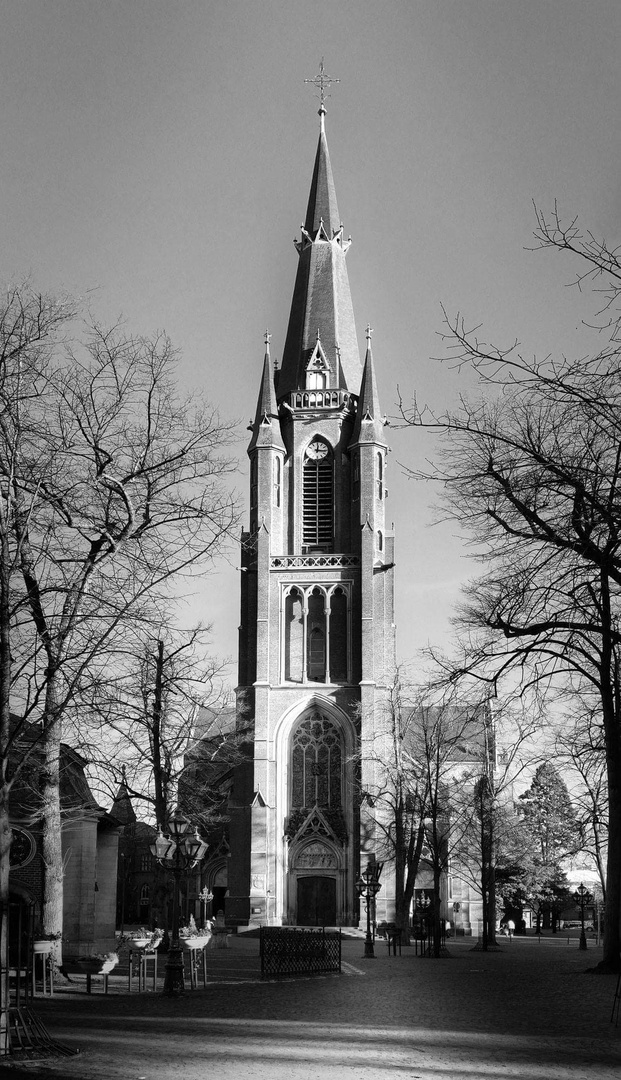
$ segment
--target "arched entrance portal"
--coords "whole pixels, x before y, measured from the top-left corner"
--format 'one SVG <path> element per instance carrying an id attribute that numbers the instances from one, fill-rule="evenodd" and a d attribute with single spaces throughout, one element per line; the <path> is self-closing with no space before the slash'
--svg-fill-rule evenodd
<path id="1" fill-rule="evenodd" d="M 289 813 L 286 832 L 289 843 L 288 872 L 289 921 L 304 926 L 333 926 L 342 922 L 347 905 L 345 890 L 348 839 L 343 807 L 345 749 L 342 730 L 332 718 L 319 709 L 303 716 L 291 733 L 290 762 Z"/>

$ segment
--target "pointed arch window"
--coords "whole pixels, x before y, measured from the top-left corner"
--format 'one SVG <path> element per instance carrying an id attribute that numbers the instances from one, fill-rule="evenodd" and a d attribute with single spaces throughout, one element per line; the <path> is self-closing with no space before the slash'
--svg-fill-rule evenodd
<path id="1" fill-rule="evenodd" d="M 278 508 L 281 504 L 281 477 L 282 465 L 280 457 L 276 456 L 273 463 L 273 496 L 274 506 Z"/>
<path id="2" fill-rule="evenodd" d="M 250 532 L 256 531 L 258 504 L 258 465 L 256 455 L 251 458 L 250 467 Z"/>
<path id="3" fill-rule="evenodd" d="M 330 682 L 335 683 L 347 681 L 348 673 L 348 636 L 347 632 L 348 622 L 347 597 L 343 588 L 338 587 L 332 591 L 330 599 L 330 612 L 329 616 L 330 636 Z"/>
<path id="4" fill-rule="evenodd" d="M 336 810 L 342 806 L 342 776 L 343 754 L 341 734 L 335 724 L 325 716 L 316 713 L 301 722 L 292 735 L 292 765 L 291 810 L 317 807 Z"/>
<path id="5" fill-rule="evenodd" d="M 282 627 L 281 679 L 286 683 L 345 683 L 350 681 L 351 658 L 350 654 L 351 582 L 331 585 L 300 586 L 296 585 L 284 587 L 281 611 Z"/>
<path id="6" fill-rule="evenodd" d="M 321 551 L 332 551 L 334 538 L 333 490 L 333 455 L 330 447 L 322 438 L 314 438 L 308 446 L 303 462 L 303 544 L 306 550 Z"/>
<path id="7" fill-rule="evenodd" d="M 314 587 L 308 599 L 307 648 L 307 676 L 309 681 L 326 682 L 326 621 L 325 596 L 321 589 Z"/>
<path id="8" fill-rule="evenodd" d="M 377 486 L 377 496 L 380 501 L 383 497 L 384 487 L 383 489 L 384 481 L 384 461 L 382 452 L 377 452 L 377 474 L 376 478 Z"/>
<path id="9" fill-rule="evenodd" d="M 303 599 L 302 591 L 294 587 L 287 595 L 285 599 L 284 648 L 284 674 L 286 682 L 302 682 L 303 676 L 304 622 Z"/>

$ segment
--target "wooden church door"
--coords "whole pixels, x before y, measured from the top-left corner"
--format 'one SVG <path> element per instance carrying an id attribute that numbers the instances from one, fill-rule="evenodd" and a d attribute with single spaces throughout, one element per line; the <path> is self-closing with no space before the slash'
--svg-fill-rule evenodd
<path id="1" fill-rule="evenodd" d="M 297 924 L 303 926 L 336 926 L 336 878 L 321 876 L 298 877 L 297 886 Z"/>

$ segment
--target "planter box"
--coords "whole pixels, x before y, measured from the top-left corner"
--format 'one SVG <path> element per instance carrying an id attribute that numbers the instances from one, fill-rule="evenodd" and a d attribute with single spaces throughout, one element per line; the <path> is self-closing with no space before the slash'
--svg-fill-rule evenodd
<path id="1" fill-rule="evenodd" d="M 33 941 L 33 953 L 41 955 L 47 955 L 51 952 L 54 942 L 42 939 Z"/>
<path id="2" fill-rule="evenodd" d="M 211 933 L 205 933 L 207 934 L 186 938 L 180 939 L 183 948 L 190 950 L 203 949 L 208 944 L 212 937 Z"/>
<path id="3" fill-rule="evenodd" d="M 148 937 L 140 937 L 130 938 L 127 943 L 130 948 L 141 949 L 149 948 L 149 952 L 157 949 L 163 938 L 153 939 L 151 935 Z"/>
<path id="4" fill-rule="evenodd" d="M 78 959 L 71 962 L 73 967 L 76 972 L 88 975 L 105 975 L 110 973 L 118 964 L 118 958 L 111 960 L 102 960 L 96 959 L 90 960 L 82 960 Z"/>

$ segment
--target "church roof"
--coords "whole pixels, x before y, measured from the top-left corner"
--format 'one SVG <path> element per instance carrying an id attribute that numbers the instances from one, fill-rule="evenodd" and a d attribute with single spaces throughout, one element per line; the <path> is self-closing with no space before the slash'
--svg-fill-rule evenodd
<path id="1" fill-rule="evenodd" d="M 296 242 L 299 260 L 278 386 L 278 399 L 282 400 L 293 391 L 306 388 L 306 369 L 319 338 L 326 356 L 331 374 L 328 386 L 358 394 L 362 372 L 345 258 L 351 240 L 345 240 L 340 220 L 326 136 L 323 128 L 323 109 L 319 111 L 322 121 L 305 221 L 301 231 L 301 239 Z"/>
<path id="2" fill-rule="evenodd" d="M 125 779 L 124 777 L 120 784 L 113 803 L 110 813 L 114 817 L 123 825 L 135 824 L 137 820 Z"/>

